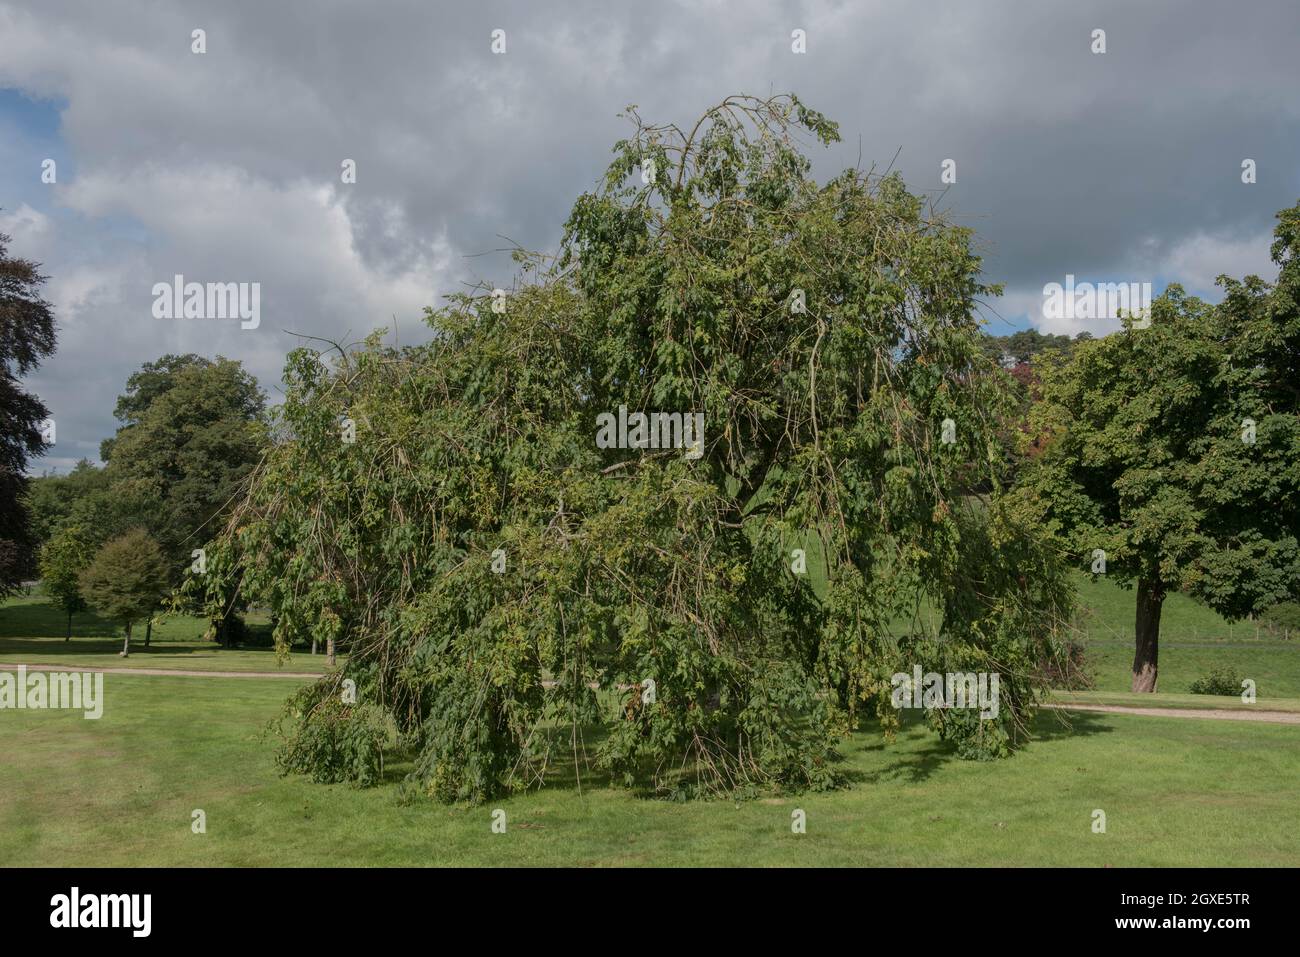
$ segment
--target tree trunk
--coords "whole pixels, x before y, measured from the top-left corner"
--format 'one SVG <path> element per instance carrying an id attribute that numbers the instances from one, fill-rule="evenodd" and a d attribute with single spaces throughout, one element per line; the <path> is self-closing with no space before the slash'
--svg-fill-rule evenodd
<path id="1" fill-rule="evenodd" d="M 120 656 L 125 657 L 129 657 L 129 649 L 132 625 L 129 621 L 126 625 L 124 645 Z"/>
<path id="2" fill-rule="evenodd" d="M 1131 691 L 1137 693 L 1152 693 L 1157 691 L 1158 673 L 1158 646 L 1160 622 L 1164 595 L 1162 587 L 1145 579 L 1138 579 L 1135 633 L 1135 655 L 1133 663 Z"/>
<path id="3" fill-rule="evenodd" d="M 146 648 L 150 646 L 152 623 L 152 618 L 150 618 L 147 623 L 144 644 Z"/>
<path id="4" fill-rule="evenodd" d="M 70 641 L 72 634 L 72 623 L 73 613 L 69 610 L 67 621 L 67 630 L 65 640 L 65 642 Z"/>
<path id="5" fill-rule="evenodd" d="M 311 654 L 315 656 L 318 652 L 318 640 L 314 635 L 312 639 L 311 650 Z"/>
<path id="6" fill-rule="evenodd" d="M 335 651 L 335 640 L 332 636 L 327 639 L 327 646 L 326 650 L 327 660 L 327 666 L 332 667 L 336 664 Z"/>

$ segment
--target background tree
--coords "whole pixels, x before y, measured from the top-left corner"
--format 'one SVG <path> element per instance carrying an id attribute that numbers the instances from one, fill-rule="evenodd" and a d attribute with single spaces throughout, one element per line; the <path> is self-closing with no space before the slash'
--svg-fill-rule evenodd
<path id="1" fill-rule="evenodd" d="M 52 537 L 57 529 L 67 521 L 77 503 L 91 495 L 108 491 L 109 483 L 106 471 L 83 458 L 66 475 L 48 474 L 29 479 L 26 501 L 32 535 L 35 542 L 42 545 Z"/>
<path id="2" fill-rule="evenodd" d="M 143 524 L 157 540 L 168 562 L 170 584 L 178 585 L 191 566 L 193 550 L 205 546 L 266 446 L 265 395 L 239 362 L 218 357 L 215 362 L 193 354 L 164 356 L 131 376 L 114 412 L 124 425 L 100 446 L 112 500 L 93 495 L 82 501 L 80 512 L 94 510 L 104 526 L 120 530 L 127 523 Z M 231 633 L 241 634 L 240 601 L 214 612 L 208 634 L 224 644 Z"/>
<path id="3" fill-rule="evenodd" d="M 49 415 L 48 409 L 18 381 L 54 351 L 56 340 L 54 320 L 50 305 L 39 293 L 46 277 L 40 275 L 38 264 L 8 255 L 9 236 L 0 233 L 0 411 L 0 534 L 0 597 L 10 591 L 35 568 L 34 543 L 25 502 L 27 481 L 25 471 L 29 457 L 38 455 L 46 448 L 40 425 Z"/>
<path id="4" fill-rule="evenodd" d="M 131 375 L 114 411 L 123 424 L 115 436 L 102 442 L 101 453 L 109 464 L 101 469 L 84 460 L 65 476 L 44 476 L 31 482 L 26 501 L 33 520 L 33 537 L 43 542 L 68 529 L 94 549 L 132 529 L 143 528 L 159 543 L 168 562 L 170 581 L 174 586 L 190 566 L 192 550 L 202 546 L 262 451 L 266 440 L 265 396 L 239 363 L 220 358 L 214 362 L 192 354 L 180 356 L 166 355 Z M 211 633 L 221 638 L 236 621 L 229 613 L 214 620 Z M 144 640 L 148 646 L 152 619 Z"/>
<path id="5" fill-rule="evenodd" d="M 183 355 L 167 354 L 154 361 L 144 363 L 139 371 L 131 374 L 127 381 L 125 392 L 118 397 L 114 411 L 115 418 L 127 425 L 136 424 L 143 419 L 153 402 L 176 386 L 179 373 L 188 370 L 203 370 L 212 367 L 212 361 L 191 352 Z M 113 439 L 109 438 L 101 444 L 101 457 L 106 461 L 110 458 Z"/>
<path id="6" fill-rule="evenodd" d="M 210 522 L 227 506 L 262 453 L 266 440 L 265 397 L 252 376 L 237 362 L 218 357 L 215 362 L 193 355 L 167 356 L 146 365 L 128 380 L 126 393 L 120 397 L 115 412 L 124 425 L 100 447 L 115 493 L 126 491 L 141 500 L 158 502 L 158 514 L 149 527 L 176 568 L 175 578 L 190 564 L 190 552 L 211 536 Z"/>
<path id="7" fill-rule="evenodd" d="M 129 656 L 131 634 L 134 623 L 151 615 L 159 606 L 168 587 L 169 570 L 158 544 L 142 529 L 135 529 L 104 544 L 79 576 L 81 593 L 88 604 L 105 617 L 125 626 L 125 636 L 121 657 Z"/>
<path id="8" fill-rule="evenodd" d="M 1055 350 L 1068 354 L 1077 342 L 1086 341 L 1092 337 L 1086 333 L 1081 333 L 1073 339 L 1067 335 L 1041 333 L 1036 329 L 1031 328 L 1026 330 L 1020 330 L 1005 336 L 988 335 L 985 341 L 985 350 L 990 359 L 1000 361 L 1006 358 L 1014 359 L 1018 363 L 1030 363 L 1036 356 L 1049 350 Z"/>
<path id="9" fill-rule="evenodd" d="M 40 550 L 39 569 L 44 593 L 60 606 L 67 615 L 67 631 L 65 640 L 70 640 L 72 632 L 72 619 L 74 614 L 86 610 L 87 606 L 81 592 L 80 576 L 93 559 L 95 551 L 89 536 L 78 526 L 67 526 L 62 528 L 50 538 Z"/>
<path id="10" fill-rule="evenodd" d="M 1281 212 L 1272 254 L 1281 271 L 1274 287 L 1253 276 L 1240 283 L 1220 276 L 1226 295 L 1220 306 L 1209 305 L 1172 286 L 1153 304 L 1150 328 L 1133 328 L 1076 346 L 1071 360 L 1050 360 L 1040 369 L 1043 400 L 1033 411 L 1038 430 L 1049 435 L 1045 451 L 1025 477 L 1023 491 L 1075 560 L 1091 566 L 1095 549 L 1104 550 L 1106 574 L 1137 589 L 1132 690 L 1145 693 L 1157 690 L 1159 625 L 1164 598 L 1174 590 L 1184 591 L 1232 620 L 1260 612 L 1300 590 L 1300 389 L 1296 375 L 1300 353 L 1298 207 Z"/>

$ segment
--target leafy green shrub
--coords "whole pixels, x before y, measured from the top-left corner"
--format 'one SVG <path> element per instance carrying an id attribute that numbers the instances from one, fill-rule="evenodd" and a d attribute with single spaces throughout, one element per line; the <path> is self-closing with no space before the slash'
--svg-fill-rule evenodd
<path id="1" fill-rule="evenodd" d="M 1208 675 L 1193 681 L 1189 688 L 1189 693 L 1201 695 L 1238 696 L 1242 693 L 1242 687 L 1243 677 L 1232 669 L 1224 668 L 1214 670 Z"/>
<path id="2" fill-rule="evenodd" d="M 290 699 L 279 729 L 285 739 L 276 755 L 276 762 L 282 774 L 297 773 L 308 775 L 318 783 L 348 782 L 364 787 L 378 784 L 382 777 L 384 749 L 391 735 L 386 710 L 373 704 L 351 704 L 344 702 L 340 683 L 327 680 L 304 689 Z M 292 731 L 284 736 L 282 722 L 286 719 L 293 723 Z"/>

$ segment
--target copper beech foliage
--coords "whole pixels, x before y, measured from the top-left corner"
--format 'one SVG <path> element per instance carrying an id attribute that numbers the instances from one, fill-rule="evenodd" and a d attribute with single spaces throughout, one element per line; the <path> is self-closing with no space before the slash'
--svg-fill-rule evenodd
<path id="1" fill-rule="evenodd" d="M 415 756 L 409 787 L 445 800 L 479 800 L 565 774 L 675 795 L 835 786 L 837 741 L 866 719 L 893 733 L 890 676 L 920 663 L 926 670 L 1000 673 L 999 717 L 933 709 L 925 718 L 967 757 L 1001 756 L 1023 735 L 1039 662 L 1071 611 L 1059 556 L 1002 503 L 1000 424 L 1014 404 L 1007 379 L 983 353 L 976 302 L 999 291 L 981 282 L 968 231 L 948 224 L 893 176 L 853 168 L 821 185 L 811 179 L 805 141 L 837 141 L 837 126 L 793 97 L 733 96 L 687 127 L 647 124 L 629 107 L 632 127 L 598 189 L 577 199 L 556 256 L 515 252 L 518 274 L 503 301 L 484 286 L 427 313 L 433 339 L 423 346 L 388 347 L 379 332 L 357 346 L 292 352 L 274 442 L 192 588 L 219 609 L 239 597 L 271 606 L 281 649 L 300 637 L 338 638 L 347 662 L 290 703 L 283 764 L 323 780 L 373 781 L 388 750 Z M 681 449 L 597 448 L 596 417 L 618 409 L 704 414 L 703 454 L 692 460 Z M 808 574 L 794 571 L 793 550 L 806 552 Z M 943 419 L 955 425 L 955 443 L 941 442 Z M 345 701 L 343 680 L 356 682 L 356 704 Z"/>

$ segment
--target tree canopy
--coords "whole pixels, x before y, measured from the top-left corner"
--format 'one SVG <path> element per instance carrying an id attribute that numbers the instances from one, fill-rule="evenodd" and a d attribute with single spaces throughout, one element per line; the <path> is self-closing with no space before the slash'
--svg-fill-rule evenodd
<path id="1" fill-rule="evenodd" d="M 46 474 L 30 479 L 27 491 L 26 503 L 30 518 L 32 534 L 37 542 L 44 543 L 68 520 L 79 502 L 93 495 L 107 490 L 109 483 L 106 471 L 83 458 L 66 474 Z"/>
<path id="2" fill-rule="evenodd" d="M 176 577 L 189 563 L 189 554 L 209 536 L 205 526 L 229 505 L 266 445 L 265 397 L 255 380 L 238 362 L 219 357 L 214 362 L 195 355 L 168 355 L 147 364 L 128 379 L 126 393 L 119 398 L 115 412 L 124 425 L 101 446 L 114 497 L 154 505 L 146 524 L 174 566 Z"/>
<path id="3" fill-rule="evenodd" d="M 134 529 L 104 544 L 79 576 L 80 592 L 86 602 L 103 616 L 124 625 L 126 632 L 122 655 L 128 655 L 132 627 L 137 622 L 151 615 L 164 602 L 169 574 L 169 568 L 157 543 L 142 529 Z"/>
<path id="4" fill-rule="evenodd" d="M 675 794 L 834 785 L 836 741 L 865 716 L 896 729 L 890 675 L 913 669 L 1001 673 L 1001 713 L 984 721 L 972 709 L 927 709 L 927 721 L 969 757 L 1002 755 L 1019 738 L 1038 689 L 1030 675 L 1070 613 L 1064 566 L 1044 539 L 1003 503 L 997 421 L 1015 399 L 983 348 L 975 301 L 999 290 L 982 282 L 967 230 L 950 225 L 894 176 L 853 169 L 821 185 L 813 181 L 799 139 L 837 140 L 836 125 L 793 97 L 725 99 L 689 129 L 644 123 L 637 113 L 599 189 L 576 200 L 557 257 L 517 251 L 515 283 L 456 295 L 427 317 L 436 334 L 425 346 L 389 348 L 378 333 L 329 357 L 303 347 L 290 355 L 274 444 L 191 588 L 219 607 L 242 593 L 272 606 L 280 647 L 307 633 L 346 639 L 348 664 L 295 699 L 285 766 L 327 779 L 373 780 L 387 722 L 416 757 L 409 784 L 438 798 L 475 800 L 541 782 L 558 754 L 603 768 L 629 784 Z M 600 418 L 621 412 L 703 415 L 697 448 L 598 445 Z M 825 565 L 824 584 L 800 572 L 796 548 Z M 359 705 L 340 703 L 342 678 L 355 680 Z"/>

